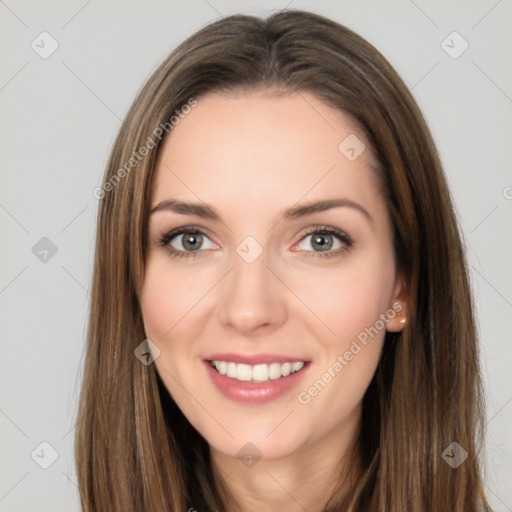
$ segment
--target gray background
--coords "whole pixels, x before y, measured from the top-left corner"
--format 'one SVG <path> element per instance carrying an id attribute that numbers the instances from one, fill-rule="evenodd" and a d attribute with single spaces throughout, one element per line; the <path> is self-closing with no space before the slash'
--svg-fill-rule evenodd
<path id="1" fill-rule="evenodd" d="M 133 97 L 154 69 L 180 41 L 211 20 L 237 12 L 261 14 L 287 6 L 315 11 L 345 24 L 369 40 L 391 61 L 413 92 L 428 121 L 438 145 L 458 211 L 469 258 L 482 342 L 482 361 L 487 394 L 487 490 L 496 511 L 512 511 L 512 390 L 510 333 L 512 326 L 512 152 L 512 32 L 512 1 L 446 2 L 413 0 L 386 2 L 241 1 L 193 0 L 186 2 L 81 1 L 47 2 L 0 0 L 0 145 L 0 248 L 0 292 L 2 356 L 0 360 L 0 428 L 1 434 L 0 511 L 79 511 L 73 455 L 73 439 L 87 316 L 97 202 L 92 193 L 100 181 L 113 140 Z M 60 45 L 53 54 L 44 60 L 30 45 L 46 30 Z M 448 55 L 441 44 L 455 30 L 470 44 L 458 58 Z M 450 38 L 443 45 L 458 54 L 463 41 Z M 46 236 L 58 250 L 44 254 Z M 46 470 L 41 467 L 53 461 L 54 450 L 59 456 Z"/>

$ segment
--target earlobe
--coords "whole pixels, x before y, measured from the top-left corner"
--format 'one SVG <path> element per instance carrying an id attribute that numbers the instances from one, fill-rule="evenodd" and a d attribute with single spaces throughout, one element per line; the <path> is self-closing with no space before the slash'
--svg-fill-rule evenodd
<path id="1" fill-rule="evenodd" d="M 408 296 L 406 283 L 404 278 L 400 275 L 397 280 L 394 297 L 392 305 L 392 310 L 396 313 L 389 321 L 387 324 L 386 330 L 390 332 L 401 332 L 406 325 L 408 317 Z"/>
<path id="2" fill-rule="evenodd" d="M 389 332 L 401 332 L 407 323 L 407 306 L 405 302 L 399 301 L 394 301 L 390 310 L 392 312 L 386 326 L 386 330 Z"/>

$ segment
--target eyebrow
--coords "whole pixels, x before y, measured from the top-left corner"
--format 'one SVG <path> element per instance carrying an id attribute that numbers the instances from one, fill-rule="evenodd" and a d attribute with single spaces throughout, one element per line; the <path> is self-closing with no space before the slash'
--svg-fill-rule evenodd
<path id="1" fill-rule="evenodd" d="M 347 198 L 336 198 L 312 202 L 299 206 L 290 207 L 282 212 L 281 220 L 297 219 L 320 212 L 339 207 L 349 207 L 358 211 L 364 215 L 369 222 L 373 224 L 373 219 L 366 209 L 359 204 Z M 198 203 L 167 199 L 159 203 L 151 209 L 151 214 L 163 211 L 168 211 L 184 215 L 192 215 L 211 220 L 223 222 L 219 213 L 213 206 L 203 203 Z"/>

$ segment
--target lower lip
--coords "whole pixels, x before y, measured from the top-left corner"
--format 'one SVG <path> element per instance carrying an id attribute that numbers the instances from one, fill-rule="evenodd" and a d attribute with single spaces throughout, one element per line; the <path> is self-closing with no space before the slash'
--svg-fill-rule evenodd
<path id="1" fill-rule="evenodd" d="M 212 367 L 210 361 L 204 361 L 206 369 L 213 383 L 222 394 L 228 398 L 237 402 L 259 404 L 269 402 L 278 398 L 284 395 L 297 386 L 305 373 L 309 370 L 310 362 L 306 362 L 301 370 L 287 376 L 261 383 L 244 382 L 233 379 L 221 374 Z"/>

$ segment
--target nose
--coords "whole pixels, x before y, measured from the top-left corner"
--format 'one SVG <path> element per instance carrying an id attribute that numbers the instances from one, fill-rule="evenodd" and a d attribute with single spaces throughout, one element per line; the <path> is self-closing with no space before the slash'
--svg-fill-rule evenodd
<path id="1" fill-rule="evenodd" d="M 217 307 L 218 319 L 224 327 L 230 327 L 245 335 L 249 335 L 266 330 L 274 330 L 285 322 L 287 315 L 287 310 L 285 302 L 285 287 L 275 274 L 275 270 L 271 269 L 266 263 L 265 253 L 261 254 L 256 260 L 250 263 L 235 253 L 233 257 L 233 267 L 224 280 L 221 290 L 221 296 Z"/>

